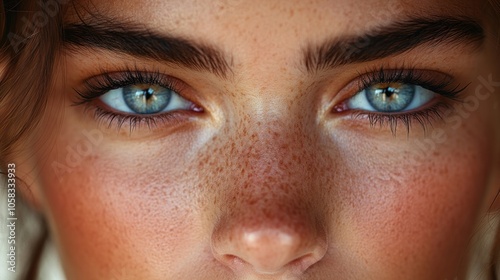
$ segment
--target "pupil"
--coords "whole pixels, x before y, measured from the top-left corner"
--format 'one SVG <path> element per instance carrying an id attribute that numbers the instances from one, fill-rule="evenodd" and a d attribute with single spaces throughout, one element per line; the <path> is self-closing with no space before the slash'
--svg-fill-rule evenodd
<path id="1" fill-rule="evenodd" d="M 149 88 L 148 89 L 143 91 L 144 93 L 144 94 L 146 101 L 150 99 L 154 94 L 154 93 L 153 89 Z"/>
<path id="2" fill-rule="evenodd" d="M 394 88 L 388 87 L 390 88 L 386 88 L 385 90 L 385 94 L 388 96 L 386 97 L 391 97 L 395 92 Z"/>

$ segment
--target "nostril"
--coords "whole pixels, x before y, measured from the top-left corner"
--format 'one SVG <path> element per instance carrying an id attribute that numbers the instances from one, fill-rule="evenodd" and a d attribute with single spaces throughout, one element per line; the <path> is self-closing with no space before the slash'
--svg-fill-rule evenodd
<path id="1" fill-rule="evenodd" d="M 260 268 L 254 265 L 253 267 L 255 271 L 259 274 L 267 275 L 271 275 L 278 274 L 286 270 L 295 274 L 299 274 L 303 272 L 309 268 L 312 264 L 317 263 L 312 254 L 308 254 L 308 255 L 297 258 L 281 266 L 272 268 L 268 267 L 264 268 Z"/>
<path id="2" fill-rule="evenodd" d="M 216 259 L 236 272 L 251 272 L 263 275 L 273 275 L 285 273 L 301 274 L 311 266 L 323 258 L 327 250 L 325 239 L 312 232 L 308 235 L 301 234 L 287 230 L 266 228 L 268 229 L 264 229 L 232 232 L 233 235 L 227 236 L 224 238 L 218 238 L 213 240 L 212 249 Z"/>
<path id="3" fill-rule="evenodd" d="M 235 270 L 251 270 L 258 274 L 265 275 L 274 275 L 279 274 L 286 270 L 295 274 L 299 274 L 305 271 L 312 265 L 322 258 L 323 255 L 317 255 L 313 253 L 309 253 L 309 254 L 299 257 L 291 261 L 286 264 L 279 266 L 263 266 L 256 263 L 250 263 L 239 257 L 231 254 L 220 256 L 219 260 L 227 266 Z"/>
<path id="4" fill-rule="evenodd" d="M 222 255 L 220 259 L 218 260 L 232 267 L 236 266 L 240 266 L 247 265 L 247 263 L 242 259 L 234 255 L 230 254 L 225 254 L 227 255 Z"/>
<path id="5" fill-rule="evenodd" d="M 310 253 L 304 256 L 298 258 L 294 260 L 289 263 L 290 269 L 292 271 L 295 273 L 300 273 L 307 270 L 309 268 L 320 260 L 322 259 L 326 252 L 326 250 L 316 252 L 319 254 L 311 253 Z"/>

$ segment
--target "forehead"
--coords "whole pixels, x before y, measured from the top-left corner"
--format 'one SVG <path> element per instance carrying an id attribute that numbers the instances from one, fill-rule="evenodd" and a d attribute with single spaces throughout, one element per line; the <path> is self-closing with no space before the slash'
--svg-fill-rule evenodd
<path id="1" fill-rule="evenodd" d="M 222 0 L 216 1 L 193 0 L 189 1 L 175 0 L 156 0 L 134 1 L 117 0 L 105 1 L 77 1 L 68 13 L 68 20 L 73 22 L 79 16 L 90 17 L 90 13 L 94 13 L 141 24 L 145 26 L 170 33 L 184 33 L 188 31 L 193 34 L 209 37 L 233 35 L 243 36 L 256 33 L 265 36 L 280 36 L 276 31 L 278 26 L 285 30 L 292 31 L 297 35 L 313 37 L 326 33 L 330 35 L 340 34 L 348 30 L 352 32 L 360 32 L 394 20 L 422 16 L 444 16 L 448 15 L 465 16 L 480 19 L 482 14 L 479 7 L 487 6 L 478 3 L 487 1 L 446 0 L 442 1 L 426 0 L 299 0 Z M 74 6 L 78 11 L 78 16 L 74 11 Z"/>

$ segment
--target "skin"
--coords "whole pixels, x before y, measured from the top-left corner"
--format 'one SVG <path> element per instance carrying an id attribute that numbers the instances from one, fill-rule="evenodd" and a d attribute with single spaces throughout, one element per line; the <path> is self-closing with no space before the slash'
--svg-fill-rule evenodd
<path id="1" fill-rule="evenodd" d="M 55 83 L 39 127 L 23 144 L 28 152 L 17 159 L 19 172 L 24 173 L 31 186 L 31 193 L 24 194 L 47 219 L 52 237 L 58 246 L 67 279 L 464 279 L 470 238 L 492 203 L 500 183 L 496 175 L 499 170 L 498 88 L 474 110 L 452 111 L 447 121 L 436 120 L 426 126 L 426 133 L 416 122 L 407 134 L 402 124 L 394 136 L 388 126 L 371 126 L 367 118 L 353 118 L 354 112 L 332 113 L 332 108 L 357 93 L 349 84 L 367 69 L 402 67 L 438 71 L 451 75 L 462 85 L 470 84 L 461 97 L 474 96 L 481 75 L 500 82 L 500 71 L 494 38 L 488 35 L 483 48 L 472 52 L 470 47 L 424 46 L 392 57 L 306 74 L 300 66 L 303 47 L 308 43 L 366 31 L 381 23 L 414 14 L 461 15 L 484 20 L 486 30 L 491 24 L 472 1 L 277 1 L 149 1 L 118 1 L 95 1 L 89 9 L 142 24 L 159 32 L 171 32 L 215 45 L 232 55 L 234 71 L 228 80 L 213 74 L 101 50 L 82 50 L 77 53 L 61 52 L 54 75 Z M 176 123 L 162 123 L 150 129 L 145 126 L 136 127 L 131 133 L 126 123 L 120 129 L 95 120 L 91 112 L 82 106 L 70 106 L 83 82 L 103 70 L 114 71 L 133 66 L 170 75 L 184 82 L 188 88 L 179 94 L 204 108 L 204 113 L 181 116 Z M 86 149 L 85 155 L 71 163 L 71 150 Z M 58 172 L 54 168 L 55 161 L 70 167 Z M 65 21 L 75 21 L 74 11 L 70 9 Z M 85 132 L 93 133 L 95 143 L 90 142 Z"/>

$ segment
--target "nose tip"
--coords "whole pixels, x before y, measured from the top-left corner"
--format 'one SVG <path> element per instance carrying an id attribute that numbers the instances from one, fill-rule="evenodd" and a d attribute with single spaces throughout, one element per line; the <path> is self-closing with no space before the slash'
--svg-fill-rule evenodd
<path id="1" fill-rule="evenodd" d="M 239 235 L 221 242 L 212 244 L 212 249 L 216 258 L 221 262 L 235 271 L 249 269 L 258 274 L 279 274 L 284 273 L 301 274 L 311 266 L 321 260 L 325 254 L 327 249 L 326 242 L 320 237 L 315 238 L 305 237 L 296 232 L 290 232 L 274 229 L 263 229 L 243 232 Z"/>

